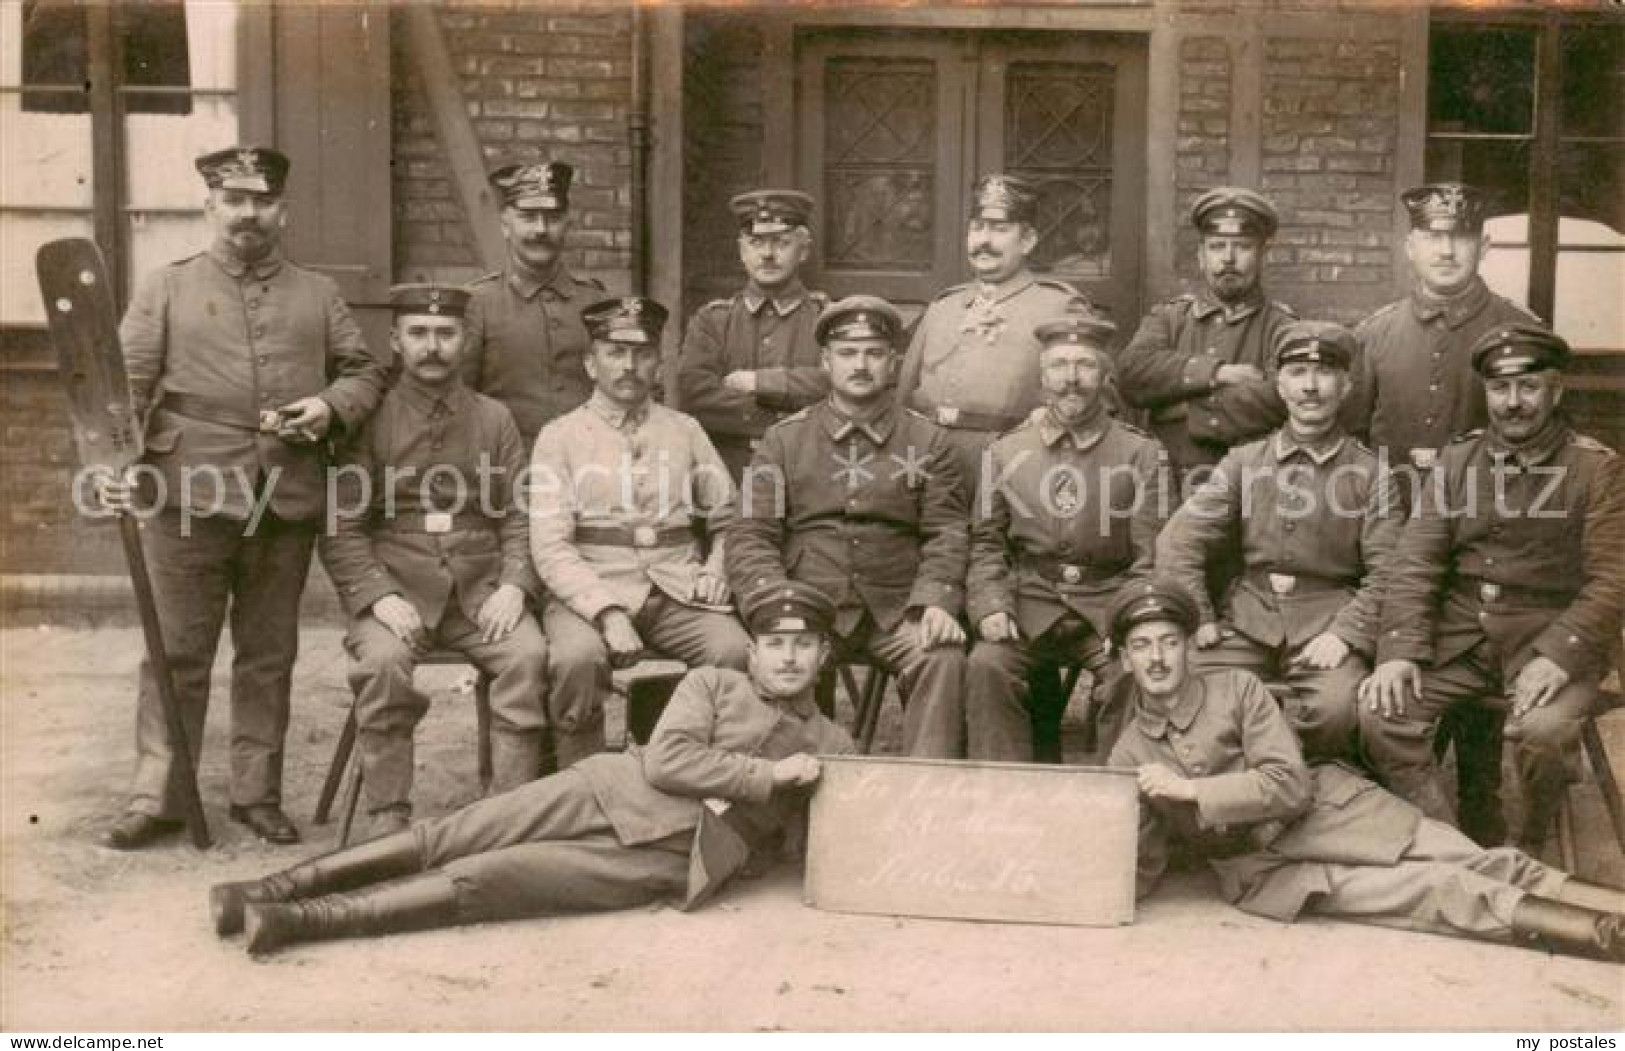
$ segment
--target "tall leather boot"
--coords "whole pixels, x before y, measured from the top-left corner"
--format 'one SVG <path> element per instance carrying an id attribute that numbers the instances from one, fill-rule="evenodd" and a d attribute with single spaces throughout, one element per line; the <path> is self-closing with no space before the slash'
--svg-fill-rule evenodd
<path id="1" fill-rule="evenodd" d="M 1553 828 L 1556 817 L 1568 787 L 1568 780 L 1561 761 L 1552 763 L 1530 764 L 1533 768 L 1521 778 L 1521 792 L 1523 804 L 1523 818 L 1518 837 L 1518 846 L 1527 853 L 1536 854 L 1543 848 Z"/>
<path id="2" fill-rule="evenodd" d="M 350 889 L 421 872 L 424 866 L 421 846 L 415 833 L 409 830 L 378 838 L 319 857 L 258 880 L 218 884 L 210 889 L 210 906 L 217 934 L 224 936 L 243 931 L 245 905 L 249 904 L 287 902 Z"/>
<path id="3" fill-rule="evenodd" d="M 492 779 L 488 794 L 496 795 L 535 780 L 540 768 L 542 731 L 515 731 L 493 730 L 491 736 L 492 762 Z"/>
<path id="4" fill-rule="evenodd" d="M 253 954 L 270 953 L 291 944 L 339 938 L 419 931 L 457 924 L 460 915 L 454 880 L 442 873 L 434 872 L 356 891 L 282 903 L 251 903 L 245 908 L 246 950 Z"/>
<path id="5" fill-rule="evenodd" d="M 1517 943 L 1551 952 L 1615 962 L 1625 963 L 1625 916 L 1527 894 L 1515 906 L 1512 918 L 1512 936 Z"/>
<path id="6" fill-rule="evenodd" d="M 1459 829 L 1486 850 L 1502 845 L 1508 841 L 1508 830 L 1501 797 L 1504 712 L 1474 705 L 1456 707 L 1450 712 L 1456 760 Z"/>
<path id="7" fill-rule="evenodd" d="M 1605 912 L 1625 914 L 1625 891 L 1612 887 L 1591 883 L 1570 877 L 1556 893 L 1556 900 Z"/>

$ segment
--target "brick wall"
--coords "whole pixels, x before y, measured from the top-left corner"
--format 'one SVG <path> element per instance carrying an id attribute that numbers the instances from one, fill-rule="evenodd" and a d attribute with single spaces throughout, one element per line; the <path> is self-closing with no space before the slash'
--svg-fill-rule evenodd
<path id="1" fill-rule="evenodd" d="M 1175 151 L 1176 179 L 1176 273 L 1185 280 L 1197 280 L 1194 255 L 1197 235 L 1185 218 L 1196 198 L 1207 189 L 1230 182 L 1230 127 L 1232 70 L 1229 41 L 1217 36 L 1193 36 L 1180 41 L 1179 108 Z"/>
<path id="2" fill-rule="evenodd" d="M 567 245 L 567 262 L 579 275 L 599 277 L 609 288 L 626 288 L 630 264 L 630 153 L 627 124 L 631 99 L 631 20 L 629 3 L 505 2 L 454 0 L 438 9 L 439 22 L 488 168 L 510 161 L 563 161 L 577 168 L 570 196 L 574 223 Z M 435 139 L 426 93 L 406 47 L 406 32 L 396 32 L 393 96 L 395 269 L 398 279 L 467 277 L 478 267 L 468 220 L 454 193 L 440 143 Z"/>

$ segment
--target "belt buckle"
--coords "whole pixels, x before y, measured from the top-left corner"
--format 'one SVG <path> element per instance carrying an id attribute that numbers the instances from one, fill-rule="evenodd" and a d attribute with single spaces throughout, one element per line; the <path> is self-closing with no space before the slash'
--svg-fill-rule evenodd
<path id="1" fill-rule="evenodd" d="M 632 529 L 633 546 L 637 548 L 651 548 L 657 546 L 658 540 L 658 534 L 654 527 L 646 525 L 639 525 Z"/>
<path id="2" fill-rule="evenodd" d="M 1269 573 L 1268 578 L 1271 590 L 1276 596 L 1284 596 L 1292 594 L 1295 590 L 1297 583 L 1297 576 L 1289 574 Z"/>
<path id="3" fill-rule="evenodd" d="M 427 534 L 440 534 L 449 533 L 452 529 L 453 517 L 450 513 L 442 512 L 432 512 L 424 514 L 424 529 Z"/>
<path id="4" fill-rule="evenodd" d="M 1419 470 L 1427 471 L 1432 469 L 1438 461 L 1438 450 L 1433 448 L 1415 448 L 1410 451 L 1409 456 L 1412 465 Z"/>
<path id="5" fill-rule="evenodd" d="M 1066 565 L 1062 567 L 1061 577 L 1063 581 L 1068 584 L 1077 584 L 1082 580 L 1083 574 L 1081 568 L 1075 565 Z"/>
<path id="6" fill-rule="evenodd" d="M 1502 590 L 1500 585 L 1490 582 L 1481 582 L 1479 588 L 1479 594 L 1480 598 L 1483 602 L 1490 603 L 1496 602 L 1501 596 Z"/>
<path id="7" fill-rule="evenodd" d="M 940 425 L 952 427 L 957 424 L 961 410 L 956 406 L 947 405 L 938 406 L 935 413 L 937 421 Z"/>

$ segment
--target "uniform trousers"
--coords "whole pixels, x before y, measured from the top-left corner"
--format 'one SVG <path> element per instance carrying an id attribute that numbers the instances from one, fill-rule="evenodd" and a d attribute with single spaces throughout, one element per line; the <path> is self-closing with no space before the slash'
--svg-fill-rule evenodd
<path id="1" fill-rule="evenodd" d="M 230 800 L 238 806 L 280 805 L 285 738 L 289 717 L 291 676 L 298 649 L 298 612 L 316 534 L 316 522 L 286 522 L 267 510 L 250 532 L 248 521 L 221 516 L 197 517 L 167 509 L 142 524 L 143 543 L 159 619 L 195 769 L 200 758 L 210 690 L 210 677 L 221 632 L 229 613 L 233 647 L 230 696 Z M 180 789 L 161 698 L 150 662 L 141 662 L 135 733 L 137 755 L 128 810 L 164 819 L 180 818 Z"/>
<path id="2" fill-rule="evenodd" d="M 544 609 L 542 622 L 549 644 L 548 720 L 554 731 L 560 769 L 603 748 L 603 705 L 612 688 L 610 656 L 599 630 L 563 604 L 551 601 Z M 642 608 L 632 615 L 633 624 L 648 649 L 693 667 L 708 666 L 745 670 L 748 637 L 739 622 L 729 614 L 687 606 L 674 600 L 657 589 L 652 589 Z"/>
<path id="3" fill-rule="evenodd" d="M 1340 665 L 1330 669 L 1314 669 L 1295 662 L 1303 650 L 1304 646 L 1264 645 L 1229 627 L 1219 642 L 1212 647 L 1195 651 L 1197 671 L 1232 668 L 1250 671 L 1267 682 L 1283 682 L 1291 691 L 1282 703 L 1283 713 L 1299 738 L 1305 758 L 1312 762 L 1353 758 L 1355 735 L 1359 720 L 1356 690 L 1371 669 L 1365 659 L 1351 649 Z"/>
<path id="4" fill-rule="evenodd" d="M 429 700 L 412 682 L 419 655 L 375 617 L 367 613 L 353 622 L 345 642 L 350 658 L 348 679 L 355 696 L 355 714 L 363 765 L 367 811 L 407 805 L 413 776 L 413 731 L 429 707 Z M 438 623 L 428 630 L 431 647 L 460 653 L 489 679 L 493 734 L 536 734 L 545 727 L 543 697 L 546 687 L 548 643 L 528 611 L 508 635 L 490 642 L 483 641 L 483 630 L 465 614 L 455 594 L 450 597 Z M 501 792 L 535 776 L 534 761 L 527 777 L 516 771 L 497 770 L 493 790 Z"/>
<path id="5" fill-rule="evenodd" d="M 418 823 L 413 827 L 422 848 L 425 869 L 441 870 L 456 886 L 460 921 L 481 922 L 571 912 L 616 910 L 681 896 L 687 882 L 693 830 L 686 830 L 647 844 L 621 845 L 583 773 L 568 769 L 507 792 L 480 800 L 444 817 Z M 627 764 L 628 776 L 642 776 L 636 756 L 616 756 Z"/>
<path id="6" fill-rule="evenodd" d="M 904 701 L 904 754 L 912 757 L 958 759 L 965 757 L 966 723 L 964 688 L 965 653 L 961 646 L 939 646 L 926 651 L 919 646 L 918 622 L 906 616 L 890 629 L 881 629 L 866 610 L 851 631 L 836 636 L 833 662 L 870 659 L 895 679 L 899 695 Z"/>
<path id="7" fill-rule="evenodd" d="M 1115 694 L 1114 685 L 1122 676 L 1121 664 L 1110 659 L 1104 639 L 1082 617 L 1063 617 L 1036 639 L 998 642 L 978 641 L 972 649 L 966 664 L 965 685 L 968 759 L 977 761 L 1034 762 L 1033 698 L 1029 689 L 1034 671 L 1050 676 L 1063 667 L 1083 665 L 1096 682 L 1095 695 L 1103 699 Z M 1104 755 L 1109 753 L 1116 736 L 1109 740 L 1096 739 Z"/>

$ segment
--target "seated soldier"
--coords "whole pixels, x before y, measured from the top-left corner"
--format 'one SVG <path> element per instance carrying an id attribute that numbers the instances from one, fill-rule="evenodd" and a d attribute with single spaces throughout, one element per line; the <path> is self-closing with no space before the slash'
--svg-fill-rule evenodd
<path id="1" fill-rule="evenodd" d="M 526 461 L 517 426 L 503 404 L 468 389 L 460 379 L 467 291 L 430 285 L 400 285 L 391 290 L 393 347 L 404 368 L 400 380 L 343 453 L 336 475 L 331 527 L 319 542 L 320 555 L 352 620 L 347 639 L 366 812 L 375 832 L 397 831 L 410 823 L 414 729 L 428 708 L 428 699 L 412 685 L 417 659 L 435 647 L 459 652 L 491 679 L 492 791 L 500 792 L 533 779 L 538 770 L 547 656 L 547 644 L 529 609 L 541 590 L 530 564 L 526 510 L 511 497 Z M 470 493 L 489 493 L 489 499 L 470 500 Z"/>
<path id="2" fill-rule="evenodd" d="M 666 310 L 650 299 L 630 297 L 596 302 L 582 313 L 590 338 L 585 367 L 596 388 L 584 404 L 544 426 L 534 447 L 529 478 L 532 551 L 537 571 L 550 592 L 542 622 L 551 647 L 549 707 L 560 769 L 603 747 L 603 702 L 611 687 L 611 669 L 637 663 L 646 648 L 693 666 L 743 668 L 747 637 L 736 619 L 722 568 L 722 530 L 730 516 L 734 485 L 716 450 L 696 420 L 654 400 Z M 710 551 L 702 557 L 700 527 L 710 540 Z"/>
<path id="3" fill-rule="evenodd" d="M 1288 922 L 1305 912 L 1424 931 L 1512 941 L 1553 951 L 1625 962 L 1625 892 L 1583 883 L 1512 848 L 1483 849 L 1452 827 L 1425 817 L 1419 810 L 1338 764 L 1306 766 L 1291 728 L 1262 683 L 1252 673 L 1230 668 L 1192 676 L 1189 646 L 1199 618 L 1194 599 L 1178 584 L 1155 580 L 1124 591 L 1112 609 L 1113 642 L 1134 681 L 1129 721 L 1112 752 L 1109 765 L 1136 768 L 1140 790 L 1139 895 L 1151 892 L 1175 849 L 1209 862 L 1227 900 L 1248 913 Z"/>
<path id="4" fill-rule="evenodd" d="M 804 817 L 808 789 L 822 773 L 816 755 L 851 753 L 851 738 L 817 711 L 812 692 L 826 656 L 834 605 L 809 585 L 787 583 L 758 595 L 749 608 L 748 674 L 721 668 L 695 668 L 681 682 L 646 747 L 588 757 L 569 769 L 398 833 L 318 858 L 256 881 L 217 885 L 209 894 L 216 930 L 224 936 L 246 929 L 248 952 L 270 952 L 293 943 L 573 912 L 632 908 L 670 897 L 694 908 Z"/>
<path id="5" fill-rule="evenodd" d="M 1202 620 L 1194 638 L 1198 670 L 1233 666 L 1288 684 L 1285 711 L 1308 757 L 1324 759 L 1350 758 L 1357 721 L 1355 693 L 1370 667 L 1379 628 L 1379 572 L 1395 546 L 1402 521 L 1387 478 L 1374 454 L 1345 432 L 1338 417 L 1349 388 L 1349 367 L 1357 346 L 1348 330 L 1330 323 L 1297 321 L 1278 329 L 1272 353 L 1276 388 L 1288 411 L 1288 422 L 1269 436 L 1230 450 L 1173 516 L 1157 541 L 1157 571 L 1184 586 L 1197 601 Z M 1245 569 L 1223 598 L 1222 623 L 1204 584 L 1216 562 L 1240 564 Z"/>

